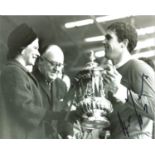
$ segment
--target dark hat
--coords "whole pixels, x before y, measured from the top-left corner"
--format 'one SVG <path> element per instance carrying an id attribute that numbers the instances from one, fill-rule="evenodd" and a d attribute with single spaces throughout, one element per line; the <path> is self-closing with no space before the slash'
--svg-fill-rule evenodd
<path id="1" fill-rule="evenodd" d="M 25 24 L 22 24 L 16 27 L 10 34 L 8 38 L 8 42 L 7 43 L 9 50 L 8 57 L 14 57 L 18 55 L 21 51 L 21 49 L 25 47 L 35 40 L 37 37 L 37 36 L 33 30 L 28 25 L 24 23 Z"/>

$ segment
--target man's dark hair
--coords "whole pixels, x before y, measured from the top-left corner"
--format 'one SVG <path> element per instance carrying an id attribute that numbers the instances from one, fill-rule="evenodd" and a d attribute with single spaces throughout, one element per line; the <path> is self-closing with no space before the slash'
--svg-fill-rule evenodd
<path id="1" fill-rule="evenodd" d="M 116 34 L 118 38 L 119 43 L 120 42 L 124 40 L 124 39 L 128 39 L 129 43 L 128 42 L 128 47 L 127 47 L 130 53 L 133 51 L 137 44 L 137 42 L 138 36 L 135 28 L 131 25 L 127 23 L 121 22 L 116 22 L 114 23 L 107 27 L 109 28 L 106 29 L 110 30 L 115 31 Z"/>

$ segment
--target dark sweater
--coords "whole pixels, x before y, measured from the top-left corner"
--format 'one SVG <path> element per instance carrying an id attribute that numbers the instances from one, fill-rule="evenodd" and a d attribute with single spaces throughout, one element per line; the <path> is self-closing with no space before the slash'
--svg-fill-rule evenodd
<path id="1" fill-rule="evenodd" d="M 114 111 L 111 115 L 110 117 L 111 125 L 111 138 L 143 138 L 151 138 L 152 136 L 153 126 L 153 122 L 155 111 L 155 74 L 151 67 L 142 61 L 134 59 L 131 59 L 125 64 L 116 70 L 122 75 L 122 79 L 121 83 L 129 90 L 128 92 L 128 96 L 127 103 L 123 104 L 120 103 L 114 104 Z"/>

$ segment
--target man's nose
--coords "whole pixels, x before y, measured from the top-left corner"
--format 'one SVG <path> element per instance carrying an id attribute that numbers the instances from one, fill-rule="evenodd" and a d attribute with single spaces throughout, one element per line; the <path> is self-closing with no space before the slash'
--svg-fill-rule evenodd
<path id="1" fill-rule="evenodd" d="M 36 54 L 39 58 L 40 55 L 39 50 L 36 50 Z"/>

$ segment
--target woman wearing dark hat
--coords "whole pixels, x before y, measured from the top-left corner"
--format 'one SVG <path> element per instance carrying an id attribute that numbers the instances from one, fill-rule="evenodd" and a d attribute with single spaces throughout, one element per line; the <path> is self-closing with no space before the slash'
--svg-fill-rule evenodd
<path id="1" fill-rule="evenodd" d="M 30 67 L 33 67 L 38 56 L 40 55 L 38 51 L 39 45 L 37 36 L 31 28 L 25 24 L 21 24 L 16 28 L 11 33 L 8 38 L 8 49 L 9 47 L 8 58 L 9 62 L 4 69 L 1 74 L 1 85 L 3 98 L 3 102 L 1 102 L 0 115 L 0 138 L 45 138 L 44 134 L 44 130 L 43 119 L 45 115 L 46 111 L 42 103 L 42 99 L 39 91 L 39 87 L 38 83 L 35 79 L 30 72 Z"/>

